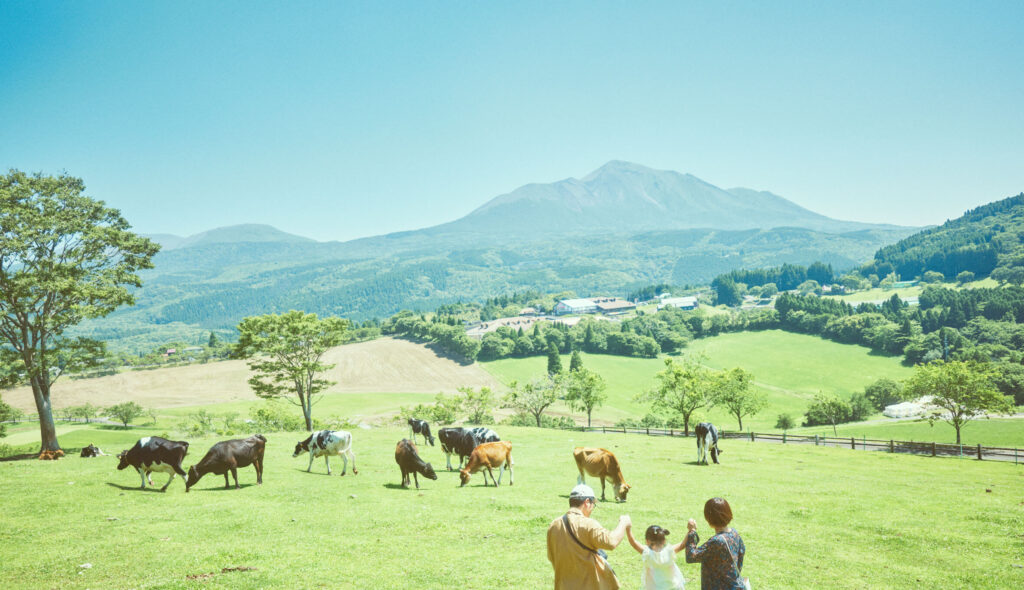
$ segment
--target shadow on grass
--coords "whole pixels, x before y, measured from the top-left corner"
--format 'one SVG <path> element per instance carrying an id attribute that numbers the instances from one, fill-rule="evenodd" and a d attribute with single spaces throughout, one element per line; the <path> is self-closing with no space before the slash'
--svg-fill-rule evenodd
<path id="1" fill-rule="evenodd" d="M 232 482 L 229 487 L 225 487 L 220 485 L 210 487 L 200 488 L 193 486 L 188 492 L 224 492 L 237 490 Z M 238 491 L 244 490 L 246 488 L 256 486 L 259 484 L 251 483 L 240 483 L 239 486 Z"/>
<path id="2" fill-rule="evenodd" d="M 160 487 L 154 486 L 148 486 L 144 489 L 139 486 L 127 486 L 111 482 L 106 482 L 108 486 L 114 487 L 124 491 L 146 492 L 165 493 L 161 491 Z"/>

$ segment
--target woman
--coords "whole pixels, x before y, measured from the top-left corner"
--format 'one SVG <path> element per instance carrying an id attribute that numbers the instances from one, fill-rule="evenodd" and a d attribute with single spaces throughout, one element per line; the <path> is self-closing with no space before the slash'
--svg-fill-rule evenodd
<path id="1" fill-rule="evenodd" d="M 727 500 L 715 497 L 707 501 L 704 508 L 704 516 L 709 525 L 715 529 L 715 534 L 702 545 L 698 547 L 699 537 L 696 531 L 696 521 L 691 518 L 688 523 L 685 553 L 687 563 L 701 563 L 701 590 L 743 590 L 748 587 L 745 579 L 741 577 L 745 547 L 738 533 L 728 526 L 733 516 Z"/>

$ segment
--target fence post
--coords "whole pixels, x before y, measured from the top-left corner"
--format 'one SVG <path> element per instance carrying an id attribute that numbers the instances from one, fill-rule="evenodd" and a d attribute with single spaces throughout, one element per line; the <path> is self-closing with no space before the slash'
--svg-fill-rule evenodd
<path id="1" fill-rule="evenodd" d="M 890 441 L 890 453 L 894 453 L 894 441 L 892 438 Z"/>
<path id="2" fill-rule="evenodd" d="M 862 450 L 866 450 L 866 435 L 862 435 Z"/>
<path id="3" fill-rule="evenodd" d="M 650 433 L 650 428 L 648 427 L 646 427 L 646 433 L 649 437 Z"/>
<path id="4" fill-rule="evenodd" d="M 672 429 L 670 429 L 670 437 L 674 437 L 674 428 Z"/>
<path id="5" fill-rule="evenodd" d="M 605 434 L 606 434 L 606 427 L 602 426 L 602 433 Z"/>
<path id="6" fill-rule="evenodd" d="M 815 434 L 815 446 L 819 446 L 819 435 Z"/>
<path id="7" fill-rule="evenodd" d="M 782 444 L 786 444 L 786 431 L 784 431 L 782 439 Z"/>
<path id="8" fill-rule="evenodd" d="M 755 433 L 752 431 L 750 432 L 751 442 L 755 442 Z"/>
<path id="9" fill-rule="evenodd" d="M 963 459 L 963 444 L 961 443 L 959 443 L 959 458 Z"/>
<path id="10" fill-rule="evenodd" d="M 936 455 L 936 444 L 937 443 L 933 442 L 931 444 L 931 453 L 932 457 L 935 457 Z"/>
<path id="11" fill-rule="evenodd" d="M 982 447 L 980 443 L 977 446 L 977 457 L 979 461 L 982 460 Z"/>
<path id="12" fill-rule="evenodd" d="M 855 438 L 853 437 L 851 437 L 851 449 L 855 450 Z"/>

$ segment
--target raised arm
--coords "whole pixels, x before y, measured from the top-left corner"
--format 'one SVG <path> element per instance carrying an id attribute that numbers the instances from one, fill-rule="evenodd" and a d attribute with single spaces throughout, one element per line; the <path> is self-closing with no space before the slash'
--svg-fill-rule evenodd
<path id="1" fill-rule="evenodd" d="M 627 515 L 621 515 L 619 521 L 618 525 L 610 534 L 610 541 L 613 548 L 617 547 L 625 537 L 627 528 L 631 525 L 631 518 Z"/>
<path id="2" fill-rule="evenodd" d="M 639 553 L 643 554 L 643 548 L 637 541 L 633 535 L 631 525 L 626 530 L 627 539 L 632 547 Z"/>

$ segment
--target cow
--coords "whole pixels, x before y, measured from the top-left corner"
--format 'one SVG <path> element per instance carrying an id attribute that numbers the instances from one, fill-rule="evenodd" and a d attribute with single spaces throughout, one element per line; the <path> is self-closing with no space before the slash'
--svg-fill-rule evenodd
<path id="1" fill-rule="evenodd" d="M 451 472 L 450 458 L 453 453 L 459 455 L 458 470 L 461 470 L 463 461 L 468 458 L 477 445 L 487 442 L 497 442 L 501 438 L 492 430 L 485 427 L 476 427 L 471 429 L 461 428 L 442 428 L 437 435 L 441 442 L 443 452 L 446 454 L 447 469 Z"/>
<path id="2" fill-rule="evenodd" d="M 237 468 L 253 465 L 257 475 L 257 484 L 261 485 L 264 462 L 264 455 L 266 439 L 262 434 L 256 434 L 248 438 L 223 441 L 214 444 L 198 464 L 193 465 L 188 471 L 186 482 L 186 494 L 206 473 L 223 474 L 225 478 L 225 489 L 229 489 L 228 471 L 234 478 L 236 489 L 240 488 L 237 476 Z"/>
<path id="3" fill-rule="evenodd" d="M 422 474 L 427 478 L 433 480 L 437 480 L 437 476 L 430 463 L 426 463 L 419 457 L 417 448 L 414 442 L 407 439 L 403 439 L 397 443 L 395 453 L 395 461 L 399 465 L 402 476 L 402 486 L 408 488 L 410 481 L 410 474 L 412 475 L 417 489 L 419 489 L 418 478 L 417 474 Z"/>
<path id="4" fill-rule="evenodd" d="M 513 485 L 513 478 L 511 448 L 511 441 L 499 441 L 485 443 L 478 446 L 472 452 L 465 468 L 460 470 L 461 488 L 469 482 L 471 474 L 475 473 L 483 469 L 487 470 L 484 476 L 484 484 L 487 485 L 487 475 L 489 474 L 496 488 L 499 484 L 507 465 L 510 475 L 509 486 Z M 494 480 L 492 470 L 495 466 L 500 468 L 498 481 Z"/>
<path id="5" fill-rule="evenodd" d="M 424 442 L 429 442 L 430 446 L 435 446 L 435 438 L 432 436 L 428 422 L 419 419 L 409 418 L 408 421 L 412 431 L 412 439 L 415 443 L 415 434 L 421 434 L 424 438 Z"/>
<path id="6" fill-rule="evenodd" d="M 150 473 L 154 472 L 170 473 L 170 478 L 160 491 L 165 491 L 177 473 L 185 480 L 188 474 L 182 469 L 182 462 L 188 450 L 189 443 L 184 441 L 172 441 L 156 436 L 140 438 L 132 448 L 123 451 L 118 455 L 119 461 L 118 470 L 122 470 L 130 466 L 134 467 L 142 478 L 141 488 L 145 490 L 147 479 L 152 487 Z"/>
<path id="7" fill-rule="evenodd" d="M 699 464 L 703 461 L 704 464 L 708 464 L 707 459 L 707 453 L 709 452 L 714 463 L 719 464 L 718 457 L 722 452 L 718 447 L 718 431 L 714 425 L 706 422 L 701 422 L 695 428 L 695 435 L 697 439 L 698 457 L 697 463 Z"/>
<path id="8" fill-rule="evenodd" d="M 80 453 L 80 457 L 84 458 L 88 458 L 100 456 L 106 456 L 106 453 L 103 453 L 101 449 L 91 444 L 82 449 Z"/>
<path id="9" fill-rule="evenodd" d="M 601 500 L 605 502 L 605 479 L 613 483 L 613 491 L 616 502 L 625 502 L 631 486 L 624 482 L 620 464 L 613 453 L 603 448 L 591 448 L 577 447 L 572 451 L 579 471 L 578 484 L 585 484 L 585 473 L 600 478 L 602 490 Z"/>
<path id="10" fill-rule="evenodd" d="M 314 458 L 324 456 L 327 469 L 327 474 L 331 474 L 329 455 L 339 455 L 343 461 L 343 469 L 341 476 L 346 475 L 348 460 L 351 459 L 353 466 L 353 474 L 358 474 L 352 449 L 352 435 L 346 431 L 337 431 L 323 430 L 314 432 L 306 439 L 296 444 L 293 458 L 305 452 L 311 453 L 307 473 L 311 470 Z"/>

